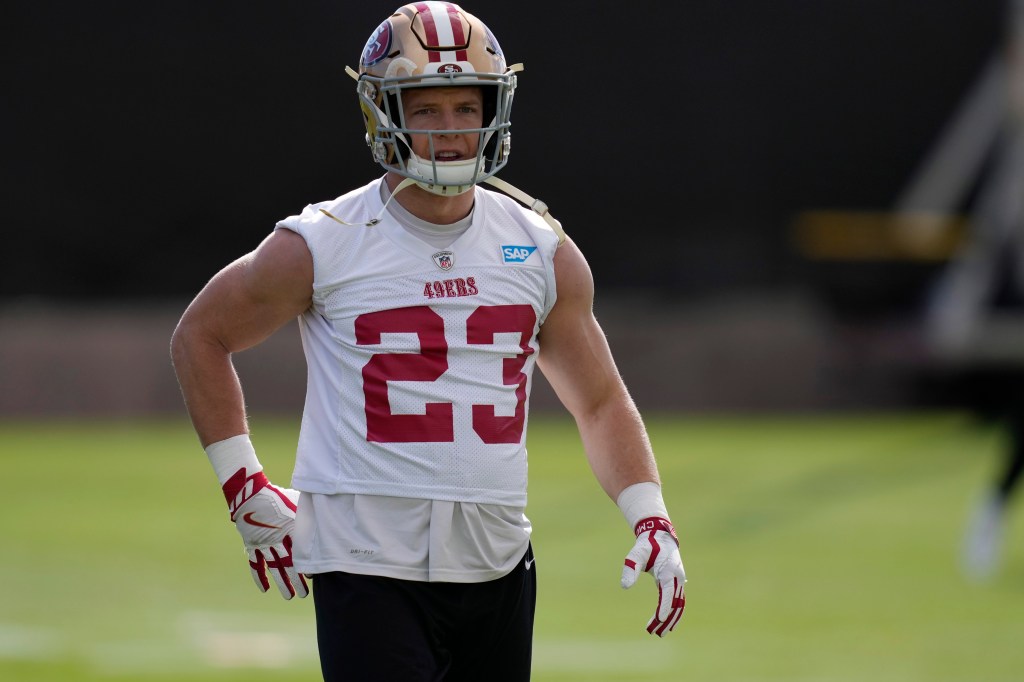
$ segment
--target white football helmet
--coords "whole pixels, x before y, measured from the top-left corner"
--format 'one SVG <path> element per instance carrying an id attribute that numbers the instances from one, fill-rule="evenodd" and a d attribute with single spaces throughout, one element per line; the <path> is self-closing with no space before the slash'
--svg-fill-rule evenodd
<path id="1" fill-rule="evenodd" d="M 363 49 L 357 75 L 352 69 L 346 69 L 357 81 L 357 91 L 367 132 L 366 138 L 374 160 L 386 170 L 396 172 L 430 192 L 441 195 L 461 194 L 499 171 L 507 162 L 510 149 L 510 112 L 519 64 L 508 67 L 498 41 L 484 23 L 455 4 L 447 2 L 427 1 L 404 5 L 376 28 Z M 413 130 L 406 127 L 402 94 L 407 88 L 463 86 L 480 86 L 484 96 L 483 128 L 474 129 L 480 136 L 476 158 L 442 163 L 432 158 L 421 158 L 412 152 L 409 134 L 427 134 L 432 150 L 435 135 L 455 132 L 442 130 Z"/>

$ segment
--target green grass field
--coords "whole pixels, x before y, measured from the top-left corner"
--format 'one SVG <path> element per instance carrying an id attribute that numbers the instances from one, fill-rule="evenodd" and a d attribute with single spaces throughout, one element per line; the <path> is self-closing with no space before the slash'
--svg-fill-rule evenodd
<path id="1" fill-rule="evenodd" d="M 677 630 L 663 641 L 643 631 L 656 597 L 650 578 L 626 592 L 618 584 L 621 561 L 632 544 L 630 530 L 589 473 L 571 421 L 534 417 L 530 438 L 530 504 L 540 582 L 534 670 L 538 682 L 797 681 L 1011 681 L 1024 676 L 1024 538 L 1020 521 L 1011 517 L 1003 569 L 989 583 L 970 584 L 958 570 L 958 550 L 971 505 L 997 464 L 1004 436 L 997 425 L 977 422 L 966 414 L 932 414 L 763 417 L 647 416 L 689 577 L 687 611 Z M 318 679 L 311 599 L 285 602 L 274 591 L 261 595 L 251 583 L 239 539 L 230 524 L 213 474 L 185 418 L 156 422 L 0 423 L 0 447 L 5 499 L 0 550 L 0 681 L 147 680 L 285 682 Z M 297 424 L 257 416 L 252 421 L 253 439 L 272 481 L 288 483 Z"/>

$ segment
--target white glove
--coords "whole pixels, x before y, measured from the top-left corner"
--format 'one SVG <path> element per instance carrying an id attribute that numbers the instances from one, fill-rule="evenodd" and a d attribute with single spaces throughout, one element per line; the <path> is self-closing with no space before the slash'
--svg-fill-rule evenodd
<path id="1" fill-rule="evenodd" d="M 269 589 L 268 567 L 284 599 L 290 599 L 294 596 L 306 597 L 309 591 L 304 577 L 296 571 L 293 564 L 291 536 L 300 492 L 295 490 L 276 488 L 261 471 L 246 476 L 246 469 L 242 468 L 224 484 L 223 490 L 231 511 L 231 518 L 242 537 L 254 582 L 264 593 Z"/>
<path id="2" fill-rule="evenodd" d="M 680 555 L 677 535 L 671 523 L 666 518 L 651 517 L 639 520 L 634 529 L 637 539 L 635 544 L 626 557 L 621 577 L 621 586 L 628 589 L 634 584 L 641 572 L 649 572 L 657 582 L 659 591 L 658 604 L 655 614 L 648 623 L 647 631 L 662 637 L 675 627 L 682 615 L 685 605 L 684 585 L 686 581 L 685 572 Z"/>
<path id="3" fill-rule="evenodd" d="M 303 598 L 310 593 L 305 578 L 294 568 L 292 552 L 292 535 L 300 491 L 279 488 L 271 484 L 263 472 L 247 436 L 243 435 L 212 444 L 206 450 L 222 484 L 222 489 L 230 511 L 230 516 L 243 540 L 254 582 L 263 593 L 270 588 L 267 569 L 273 577 L 282 596 L 287 600 L 295 596 Z M 226 470 L 234 473 L 224 477 Z"/>

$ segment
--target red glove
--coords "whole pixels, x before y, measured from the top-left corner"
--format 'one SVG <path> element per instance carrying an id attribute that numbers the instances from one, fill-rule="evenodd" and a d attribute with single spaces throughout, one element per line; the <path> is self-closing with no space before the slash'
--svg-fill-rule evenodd
<path id="1" fill-rule="evenodd" d="M 676 627 L 686 605 L 686 596 L 683 592 L 686 576 L 682 559 L 679 555 L 679 539 L 674 528 L 667 518 L 650 517 L 638 521 L 635 529 L 637 541 L 626 557 L 626 564 L 623 568 L 623 588 L 632 588 L 641 572 L 649 572 L 657 583 L 657 607 L 652 618 L 647 624 L 647 632 L 663 637 Z"/>
<path id="2" fill-rule="evenodd" d="M 659 592 L 657 609 L 647 626 L 647 631 L 662 637 L 675 627 L 682 615 L 685 605 L 684 585 L 686 581 L 685 571 L 681 559 L 677 534 L 668 519 L 657 517 L 642 518 L 635 526 L 636 543 L 627 555 L 621 577 L 622 588 L 629 588 L 635 583 L 640 573 L 649 572 L 657 582 Z"/>
<path id="3" fill-rule="evenodd" d="M 292 550 L 292 536 L 300 491 L 279 488 L 271 484 L 263 472 L 248 435 L 243 434 L 209 445 L 205 450 L 217 474 L 230 511 L 230 517 L 242 537 L 254 582 L 261 591 L 266 592 L 270 586 L 268 569 L 284 599 L 307 597 L 309 590 L 305 578 L 294 568 Z"/>
<path id="4" fill-rule="evenodd" d="M 293 564 L 291 536 L 300 492 L 295 490 L 279 488 L 271 484 L 262 471 L 247 475 L 246 468 L 240 468 L 222 486 L 231 514 L 231 519 L 242 537 L 254 582 L 265 593 L 269 588 L 268 567 L 284 599 L 290 599 L 295 596 L 306 597 L 309 591 L 304 577 L 296 571 Z"/>

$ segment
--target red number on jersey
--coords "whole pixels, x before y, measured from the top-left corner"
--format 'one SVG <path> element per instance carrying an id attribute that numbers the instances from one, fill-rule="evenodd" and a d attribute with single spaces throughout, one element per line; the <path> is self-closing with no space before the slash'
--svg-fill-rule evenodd
<path id="1" fill-rule="evenodd" d="M 415 333 L 419 339 L 420 353 L 380 353 L 373 356 L 362 369 L 368 442 L 453 442 L 454 436 L 453 403 L 427 403 L 423 415 L 393 414 L 388 397 L 387 381 L 435 381 L 448 370 L 448 351 L 443 318 L 426 305 L 361 314 L 355 321 L 356 343 L 360 345 L 380 345 L 382 333 Z M 480 306 L 467 318 L 467 342 L 471 344 L 492 344 L 496 333 L 520 333 L 520 354 L 502 361 L 502 384 L 515 387 L 517 401 L 514 414 L 508 417 L 496 417 L 494 406 L 474 404 L 472 408 L 473 427 L 484 443 L 515 443 L 521 440 L 525 423 L 526 376 L 522 371 L 527 358 L 533 351 L 529 344 L 537 317 L 530 305 Z"/>
<path id="2" fill-rule="evenodd" d="M 516 386 L 515 394 L 517 401 L 513 416 L 505 417 L 496 416 L 494 406 L 473 404 L 472 408 L 473 428 L 485 443 L 515 443 L 521 440 L 525 422 L 525 410 L 527 377 L 522 371 L 528 356 L 534 352 L 529 344 L 536 318 L 533 308 L 528 305 L 508 305 L 504 306 L 485 306 L 477 308 L 467 320 L 467 339 L 470 344 L 494 344 L 494 334 L 502 332 L 518 332 L 520 336 L 519 346 L 522 352 L 514 357 L 503 359 L 503 384 Z"/>

